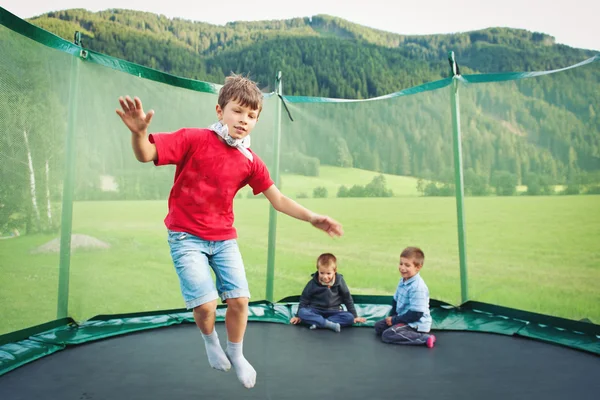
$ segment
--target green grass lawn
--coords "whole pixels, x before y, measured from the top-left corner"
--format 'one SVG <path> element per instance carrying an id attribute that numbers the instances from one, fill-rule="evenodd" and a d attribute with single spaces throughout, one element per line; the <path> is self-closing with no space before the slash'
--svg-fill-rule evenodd
<path id="1" fill-rule="evenodd" d="M 589 318 L 596 323 L 600 323 L 600 246 L 600 196 L 553 196 L 549 197 L 491 197 L 466 199 L 469 294 L 471 299 L 572 319 Z M 302 203 L 317 212 L 329 214 L 344 224 L 345 234 L 343 238 L 332 239 L 307 224 L 279 214 L 277 237 L 275 299 L 299 294 L 313 271 L 316 257 L 323 252 L 332 252 L 339 258 L 339 268 L 354 294 L 392 294 L 399 279 L 397 264 L 400 251 L 407 245 L 420 245 L 427 255 L 422 274 L 429 286 L 431 297 L 457 304 L 461 301 L 455 201 L 451 198 L 400 197 L 381 199 L 329 198 L 325 199 L 301 199 Z M 116 202 L 81 202 L 74 205 L 73 232 L 90 235 L 110 244 L 111 249 L 77 251 L 71 256 L 69 314 L 78 320 L 99 314 L 119 313 L 184 307 L 170 258 L 163 221 L 167 201 Z M 30 254 L 31 250 L 57 236 L 35 235 L 0 241 L 0 302 L 2 306 L 0 334 L 55 319 L 59 261 L 57 254 Z M 244 199 L 235 200 L 236 226 L 254 301 L 265 297 L 268 224 L 268 201 Z"/>
<path id="2" fill-rule="evenodd" d="M 341 186 L 345 186 L 349 188 L 355 185 L 365 186 L 381 173 L 353 168 L 345 168 L 329 166 L 319 166 L 319 177 L 309 177 L 300 175 L 288 174 L 282 174 L 280 188 L 283 191 L 289 196 L 296 199 L 301 193 L 313 198 L 313 190 L 317 187 L 325 187 L 328 192 L 328 197 L 332 198 L 336 197 L 338 190 Z M 417 197 L 419 194 L 416 188 L 418 178 L 386 174 L 382 174 L 386 179 L 386 184 L 388 188 L 392 190 L 395 197 Z M 246 194 L 250 189 L 245 189 Z"/>

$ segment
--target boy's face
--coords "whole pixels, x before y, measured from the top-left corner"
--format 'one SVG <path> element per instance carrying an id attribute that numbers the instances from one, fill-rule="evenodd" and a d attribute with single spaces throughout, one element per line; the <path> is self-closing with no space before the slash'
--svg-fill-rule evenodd
<path id="1" fill-rule="evenodd" d="M 420 265 L 416 265 L 413 259 L 401 257 L 399 265 L 399 270 L 403 279 L 406 280 L 410 279 L 418 273 L 422 266 Z"/>
<path id="2" fill-rule="evenodd" d="M 223 109 L 217 103 L 216 110 L 219 121 L 228 127 L 229 135 L 235 139 L 242 139 L 249 135 L 258 120 L 259 111 L 246 106 L 242 106 L 237 100 L 233 100 L 228 102 Z"/>
<path id="3" fill-rule="evenodd" d="M 336 267 L 332 265 L 324 266 L 319 265 L 318 267 L 319 281 L 326 283 L 329 283 L 334 279 L 336 271 Z"/>

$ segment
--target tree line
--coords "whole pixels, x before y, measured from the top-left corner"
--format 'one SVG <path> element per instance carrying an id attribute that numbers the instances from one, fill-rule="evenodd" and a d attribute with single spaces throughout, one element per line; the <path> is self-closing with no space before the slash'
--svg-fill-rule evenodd
<path id="1" fill-rule="evenodd" d="M 132 11 L 111 10 L 94 14 L 80 9 L 46 14 L 31 21 L 70 40 L 75 29 L 84 33 L 84 47 L 181 76 L 219 83 L 231 72 L 248 73 L 268 92 L 277 70 L 283 70 L 285 95 L 366 99 L 447 77 L 446 50 L 455 49 L 464 73 L 558 68 L 591 56 L 590 52 L 554 44 L 549 35 L 497 28 L 461 34 L 411 37 L 380 32 L 328 16 L 216 26 Z M 469 195 L 502 194 L 504 188 L 527 185 L 532 194 L 545 194 L 552 185 L 564 185 L 569 193 L 593 193 L 600 168 L 600 122 L 597 108 L 600 103 L 600 75 L 596 64 L 544 77 L 514 82 L 461 86 L 460 95 L 465 175 Z M 281 171 L 318 177 L 320 165 L 360 168 L 385 173 L 418 177 L 432 184 L 427 193 L 452 189 L 453 162 L 449 88 L 410 96 L 358 103 L 287 103 L 294 120 L 283 117 Z M 0 209 L 0 231 L 7 232 L 15 227 L 31 233 L 57 228 L 64 173 L 65 139 L 69 111 L 70 57 L 45 49 L 5 29 L 0 44 L 1 54 L 9 55 L 1 66 L 4 85 L 0 99 Z M 103 112 L 114 112 L 115 93 L 147 87 L 139 79 L 85 66 L 82 73 L 77 130 L 76 200 L 129 199 L 165 199 L 172 181 L 172 170 L 144 168 L 134 161 L 125 131 Z M 156 130 L 167 131 L 183 126 L 208 126 L 214 118 L 214 95 L 184 93 L 175 88 L 161 87 L 161 93 L 150 90 L 147 98 L 160 111 L 152 124 Z M 273 157 L 273 101 L 269 101 L 253 138 L 253 149 L 270 164 Z M 118 188 L 117 192 L 100 187 L 102 177 L 112 177 Z M 379 181 L 368 193 L 388 194 Z"/>

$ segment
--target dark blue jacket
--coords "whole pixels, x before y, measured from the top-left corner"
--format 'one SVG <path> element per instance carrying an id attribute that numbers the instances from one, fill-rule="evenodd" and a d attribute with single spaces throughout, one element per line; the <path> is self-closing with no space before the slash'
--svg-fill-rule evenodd
<path id="1" fill-rule="evenodd" d="M 334 284 L 330 287 L 321 284 L 318 279 L 318 273 L 312 273 L 312 278 L 305 287 L 300 298 L 299 308 L 308 307 L 323 310 L 340 310 L 343 303 L 351 314 L 357 317 L 357 314 L 351 294 L 341 274 L 336 273 Z"/>

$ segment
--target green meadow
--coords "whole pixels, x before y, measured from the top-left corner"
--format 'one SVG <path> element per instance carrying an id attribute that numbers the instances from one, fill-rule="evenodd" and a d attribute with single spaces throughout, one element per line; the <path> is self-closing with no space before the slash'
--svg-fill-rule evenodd
<path id="1" fill-rule="evenodd" d="M 281 179 L 281 190 L 291 197 L 298 197 L 298 194 L 302 193 L 312 197 L 314 188 L 319 187 L 326 187 L 329 197 L 335 197 L 340 186 L 344 185 L 348 188 L 356 184 L 363 186 L 369 183 L 378 173 L 370 171 L 353 168 L 345 168 L 325 166 L 320 166 L 318 177 L 310 177 L 288 174 L 283 175 Z M 387 187 L 391 189 L 395 196 L 418 196 L 419 194 L 416 188 L 417 178 L 385 174 L 381 174 L 385 176 Z"/>
<path id="2" fill-rule="evenodd" d="M 311 196 L 315 186 L 327 186 L 330 197 L 321 199 L 298 199 L 301 203 L 317 212 L 328 214 L 343 223 L 345 235 L 334 240 L 306 223 L 278 214 L 275 284 L 275 300 L 300 293 L 315 268 L 315 259 L 321 252 L 332 252 L 339 258 L 339 268 L 354 294 L 392 295 L 399 279 L 397 266 L 400 250 L 409 245 L 421 246 L 427 256 L 422 275 L 428 284 L 432 298 L 459 305 L 461 297 L 455 199 L 417 197 L 414 178 L 388 177 L 388 184 L 398 198 L 334 198 L 338 185 L 367 184 L 375 174 L 367 173 L 353 180 L 324 167 L 319 178 L 283 175 L 283 191 L 293 196 L 304 191 Z M 469 198 L 465 199 L 469 299 L 577 320 L 587 318 L 600 324 L 600 196 L 565 196 Z M 166 309 L 183 307 L 176 275 L 170 259 L 163 219 L 167 210 L 167 201 L 79 202 L 74 204 L 73 233 L 89 235 L 111 245 L 110 249 L 78 249 L 72 253 L 70 272 L 69 314 L 82 321 L 95 315 Z M 36 235 L 0 240 L 0 300 L 2 307 L 0 334 L 56 319 L 59 253 L 36 254 L 31 251 L 53 239 L 58 235 Z M 248 199 L 244 197 L 235 200 L 236 226 L 254 301 L 265 298 L 269 204 L 264 198 Z"/>

